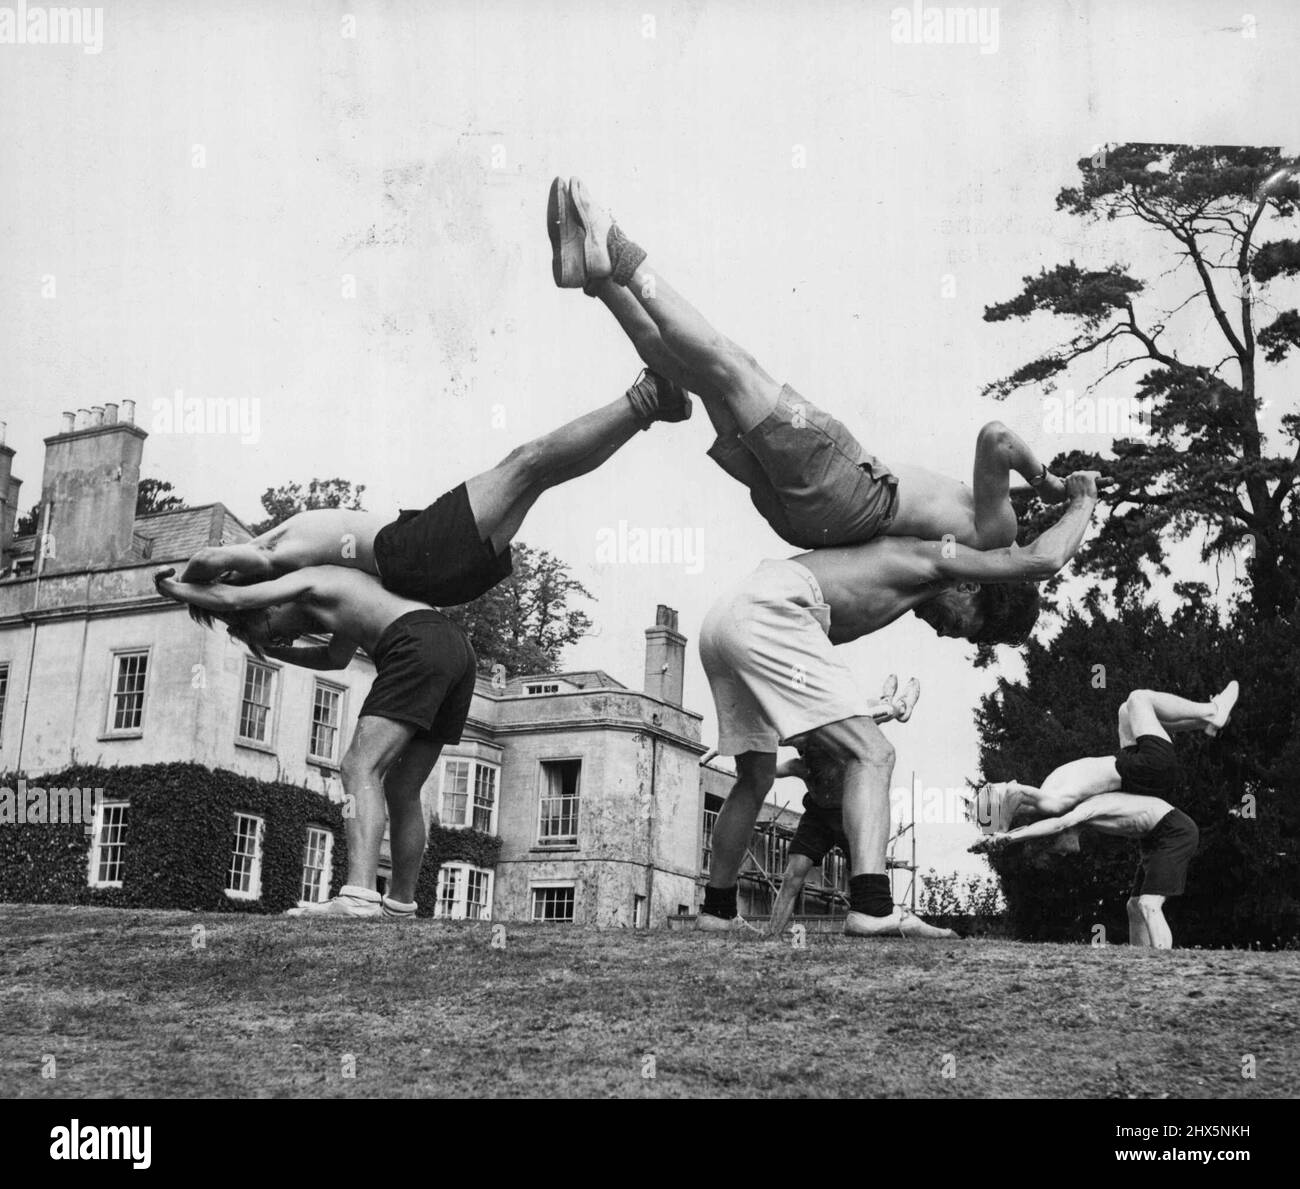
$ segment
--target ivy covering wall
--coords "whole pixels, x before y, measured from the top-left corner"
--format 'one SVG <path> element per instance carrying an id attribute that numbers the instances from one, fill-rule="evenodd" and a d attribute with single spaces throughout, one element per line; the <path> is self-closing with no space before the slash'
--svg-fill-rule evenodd
<path id="1" fill-rule="evenodd" d="M 0 901 L 227 912 L 280 913 L 295 905 L 300 897 L 308 826 L 324 827 L 334 834 L 331 893 L 345 881 L 348 856 L 341 805 L 312 790 L 292 784 L 271 782 L 187 762 L 123 767 L 75 766 L 37 778 L 26 778 L 27 788 L 103 788 L 103 799 L 129 801 L 121 888 L 89 887 L 88 864 L 92 837 L 88 824 L 0 823 Z M 434 825 L 417 885 L 420 916 L 433 915 L 439 866 L 444 862 L 461 861 L 492 869 L 500 850 L 500 838 L 476 831 L 448 829 Z M 236 813 L 254 814 L 265 821 L 259 899 L 232 899 L 225 892 L 234 847 Z M 17 790 L 20 774 L 1 774 L 0 787 Z"/>

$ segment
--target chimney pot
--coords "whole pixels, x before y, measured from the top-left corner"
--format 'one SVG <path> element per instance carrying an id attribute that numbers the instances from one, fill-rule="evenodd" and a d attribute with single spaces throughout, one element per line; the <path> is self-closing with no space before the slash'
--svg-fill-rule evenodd
<path id="1" fill-rule="evenodd" d="M 113 424 L 117 423 L 118 417 L 118 404 L 114 402 L 106 402 L 104 406 L 104 424 Z"/>
<path id="2" fill-rule="evenodd" d="M 80 430 L 86 428 L 89 423 L 89 410 L 82 408 L 78 408 L 76 416 L 75 429 Z"/>
<path id="3" fill-rule="evenodd" d="M 677 611 L 665 605 L 658 605 L 655 626 L 646 629 L 645 692 L 656 699 L 678 706 L 682 706 L 685 662 L 685 639 L 677 630 Z"/>
<path id="4" fill-rule="evenodd" d="M 91 413 L 90 426 L 97 427 L 102 425 L 104 421 L 104 410 L 103 406 L 92 406 Z"/>
<path id="5" fill-rule="evenodd" d="M 75 416 L 73 412 L 69 411 L 64 411 L 62 415 L 61 433 L 68 433 L 72 432 L 74 428 Z"/>
<path id="6" fill-rule="evenodd" d="M 7 423 L 0 421 L 0 446 L 5 445 L 5 438 Z"/>
<path id="7" fill-rule="evenodd" d="M 124 399 L 121 403 L 121 408 L 122 420 L 129 424 L 133 424 L 135 416 L 135 401 L 130 399 Z"/>

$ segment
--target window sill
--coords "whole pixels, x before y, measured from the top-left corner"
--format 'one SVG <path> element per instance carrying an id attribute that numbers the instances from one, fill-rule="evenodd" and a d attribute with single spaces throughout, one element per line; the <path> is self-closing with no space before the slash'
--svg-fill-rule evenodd
<path id="1" fill-rule="evenodd" d="M 337 761 L 330 759 L 308 755 L 305 761 L 309 766 L 315 767 L 333 773 L 337 773 L 341 771 L 341 763 Z"/>
<path id="2" fill-rule="evenodd" d="M 581 847 L 575 842 L 570 843 L 539 843 L 530 848 L 530 853 L 568 853 L 580 851 Z"/>
<path id="3" fill-rule="evenodd" d="M 258 893 L 238 892 L 225 888 L 224 893 L 229 899 L 239 901 L 254 902 L 260 899 L 260 890 Z"/>
<path id="4" fill-rule="evenodd" d="M 268 744 L 240 738 L 236 738 L 234 742 L 236 747 L 271 755 L 277 754 L 275 748 Z"/>
<path id="5" fill-rule="evenodd" d="M 123 740 L 138 739 L 143 738 L 143 730 L 127 731 L 103 732 L 98 735 L 98 741 L 102 742 Z"/>

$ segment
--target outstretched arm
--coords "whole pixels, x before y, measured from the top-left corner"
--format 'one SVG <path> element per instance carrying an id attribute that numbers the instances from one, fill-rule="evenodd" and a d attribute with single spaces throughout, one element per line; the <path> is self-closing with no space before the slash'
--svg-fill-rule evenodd
<path id="1" fill-rule="evenodd" d="M 301 667 L 321 671 L 345 670 L 359 647 L 356 643 L 340 635 L 334 634 L 327 645 L 262 645 L 262 651 L 265 656 Z"/>
<path id="2" fill-rule="evenodd" d="M 1092 816 L 1088 803 L 1084 803 L 1069 812 L 1057 817 L 1049 817 L 1003 833 L 989 835 L 979 840 L 968 849 L 973 853 L 986 853 L 1001 849 L 1009 845 L 1037 838 L 1051 837 L 1063 833 L 1088 821 Z"/>
<path id="3" fill-rule="evenodd" d="M 246 543 L 237 545 L 205 547 L 192 556 L 182 571 L 180 581 L 184 583 L 206 583 L 218 581 L 231 581 L 232 575 L 248 581 L 261 581 L 276 576 L 266 552 Z"/>
<path id="4" fill-rule="evenodd" d="M 167 568 L 155 574 L 155 584 L 160 593 L 176 600 L 215 614 L 260 609 L 293 601 L 308 593 L 313 588 L 310 576 L 299 571 L 268 581 L 246 586 L 238 586 L 221 583 L 195 584 L 175 580 L 173 569 Z"/>
<path id="5" fill-rule="evenodd" d="M 1065 483 L 1070 505 L 1059 521 L 1025 548 L 1013 544 L 1008 548 L 983 551 L 968 548 L 951 541 L 930 542 L 934 579 L 949 581 L 970 580 L 989 583 L 1002 583 L 1045 580 L 1064 567 L 1076 552 L 1087 530 L 1096 501 L 1096 472 L 1075 472 Z"/>

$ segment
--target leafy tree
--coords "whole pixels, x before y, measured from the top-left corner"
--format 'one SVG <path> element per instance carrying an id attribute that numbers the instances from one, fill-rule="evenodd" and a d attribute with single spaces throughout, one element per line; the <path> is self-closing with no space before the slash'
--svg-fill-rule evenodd
<path id="1" fill-rule="evenodd" d="M 476 650 L 480 669 L 485 675 L 501 664 L 509 676 L 552 673 L 558 669 L 563 650 L 584 636 L 592 625 L 586 612 L 570 607 L 571 599 L 592 597 L 561 560 L 543 550 L 517 542 L 513 546 L 513 572 L 511 577 L 468 605 L 446 609 L 446 614 L 466 630 Z"/>
<path id="2" fill-rule="evenodd" d="M 183 509 L 187 506 L 183 498 L 173 494 L 174 488 L 170 482 L 150 477 L 139 480 L 135 512 L 137 516 L 166 511 Z"/>
<path id="3" fill-rule="evenodd" d="M 362 510 L 361 499 L 366 487 L 337 478 L 321 480 L 312 478 L 305 489 L 299 482 L 266 489 L 260 500 L 267 515 L 266 519 L 249 526 L 252 533 L 256 536 L 266 532 L 298 513 L 306 510 L 336 508 Z"/>
<path id="4" fill-rule="evenodd" d="M 1080 182 L 1059 192 L 1056 207 L 1089 222 L 1134 220 L 1166 237 L 1174 266 L 1187 274 L 1186 294 L 1172 305 L 1158 308 L 1146 299 L 1148 283 L 1117 263 L 1089 267 L 1070 260 L 1027 277 L 1015 298 L 985 308 L 985 321 L 1000 322 L 1046 312 L 1073 325 L 1067 340 L 986 387 L 998 399 L 1029 385 L 1054 386 L 1082 358 L 1099 352 L 1108 364 L 1090 390 L 1131 367 L 1141 372 L 1131 390 L 1149 422 L 1150 434 L 1115 442 L 1113 460 L 1072 450 L 1052 463 L 1059 474 L 1083 467 L 1099 468 L 1117 481 L 1105 499 L 1111 513 L 1076 558 L 1074 569 L 1113 579 L 1118 595 L 1150 585 L 1145 567 L 1167 576 L 1166 543 L 1205 529 L 1204 560 L 1244 548 L 1253 612 L 1266 619 L 1292 607 L 1300 594 L 1300 540 L 1291 526 L 1300 492 L 1300 414 L 1283 415 L 1275 435 L 1262 424 L 1257 382 L 1262 366 L 1280 364 L 1300 343 L 1300 312 L 1276 291 L 1300 273 L 1300 240 L 1284 237 L 1262 240 L 1265 229 L 1295 218 L 1300 197 L 1300 172 L 1274 148 L 1123 144 L 1079 161 Z M 1214 328 L 1199 358 L 1180 354 L 1168 341 L 1168 323 L 1188 304 L 1207 309 Z M 1061 514 L 1053 509 L 1037 516 L 1035 528 Z"/>
<path id="5" fill-rule="evenodd" d="M 1185 895 L 1168 904 L 1177 945 L 1281 944 L 1300 933 L 1300 740 L 1293 692 L 1300 683 L 1300 628 L 1284 616 L 1261 621 L 1243 610 L 1224 620 L 1201 584 L 1178 584 L 1181 606 L 1168 621 L 1158 609 L 1131 598 L 1114 613 L 1106 611 L 1098 588 L 1066 614 L 1062 630 L 1049 645 L 1031 641 L 1025 648 L 1024 682 L 1001 681 L 977 714 L 984 777 L 1038 783 L 1057 765 L 1083 756 L 1115 754 L 1118 707 L 1133 688 L 1155 688 L 1205 700 L 1235 676 L 1244 692 L 1227 730 L 1214 739 L 1188 732 L 1174 737 L 1184 781 L 1171 799 L 1197 822 L 1202 837 Z M 1136 846 L 1083 832 L 1079 854 L 1055 855 L 1035 842 L 1005 849 L 989 859 L 1002 881 L 1018 936 L 1038 939 L 1089 940 L 1094 925 L 1104 925 L 1112 941 L 1127 937 L 1126 901 L 1136 864 Z"/>

